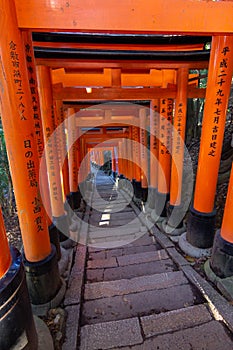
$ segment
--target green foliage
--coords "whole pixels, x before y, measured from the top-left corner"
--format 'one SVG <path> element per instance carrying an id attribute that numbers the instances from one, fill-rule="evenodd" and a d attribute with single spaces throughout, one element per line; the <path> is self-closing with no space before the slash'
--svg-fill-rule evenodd
<path id="1" fill-rule="evenodd" d="M 14 205 L 13 204 L 13 189 L 11 177 L 9 167 L 5 142 L 3 130 L 1 120 L 0 122 L 0 203 L 4 214 L 6 215 L 10 215 L 12 214 Z"/>

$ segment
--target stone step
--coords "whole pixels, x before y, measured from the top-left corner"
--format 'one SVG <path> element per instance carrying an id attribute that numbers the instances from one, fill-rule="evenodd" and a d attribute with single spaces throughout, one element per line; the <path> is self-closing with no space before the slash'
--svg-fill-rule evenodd
<path id="1" fill-rule="evenodd" d="M 146 233 L 139 237 L 139 238 L 132 241 L 127 244 L 124 245 L 119 248 L 110 247 L 106 247 L 106 251 L 109 251 L 109 253 L 113 252 L 117 249 L 125 249 L 139 247 L 143 247 L 143 246 L 156 244 L 153 236 L 150 236 Z M 89 252 L 94 253 L 92 252 L 97 252 L 105 250 L 105 248 L 104 247 L 100 247 L 94 246 L 89 245 L 89 249 L 88 247 Z"/>
<path id="2" fill-rule="evenodd" d="M 90 300 L 129 294 L 132 293 L 136 293 L 148 290 L 157 290 L 177 285 L 187 284 L 188 282 L 184 275 L 181 271 L 171 272 L 137 277 L 130 279 L 125 279 L 113 281 L 107 281 L 88 284 L 85 285 L 84 300 Z"/>
<path id="3" fill-rule="evenodd" d="M 127 245 L 121 248 L 111 249 L 105 249 L 101 251 L 96 251 L 90 250 L 89 254 L 89 258 L 90 260 L 101 259 L 108 259 L 112 257 L 116 257 L 133 254 L 139 253 L 143 253 L 162 249 L 160 245 L 157 243 L 153 243 L 149 245 L 144 245 L 132 247 L 128 247 Z"/>
<path id="4" fill-rule="evenodd" d="M 196 296 L 191 288 L 189 284 L 185 284 L 163 289 L 146 291 L 124 295 L 97 299 L 84 302 L 83 306 L 82 321 L 82 325 L 117 320 L 139 316 L 148 315 L 154 313 L 158 313 L 166 311 L 174 310 L 193 305 L 200 300 L 196 300 Z"/>
<path id="5" fill-rule="evenodd" d="M 115 350 L 119 349 L 124 350 L 150 350 L 154 349 L 169 350 L 173 349 L 178 350 L 178 349 L 183 350 L 222 350 L 220 349 L 228 350 L 232 350 L 233 346 L 232 341 L 230 337 L 227 333 L 225 327 L 219 322 L 214 320 L 209 322 L 190 328 L 162 335 L 152 338 L 146 339 L 143 344 L 124 347 L 114 347 Z"/>
<path id="6" fill-rule="evenodd" d="M 138 318 L 132 318 L 130 319 L 101 323 L 93 325 L 88 325 L 81 327 L 80 350 L 90 350 L 109 349 L 114 347 L 134 345 L 139 344 L 143 342 L 142 336 L 140 332 L 140 326 Z"/>
<path id="7" fill-rule="evenodd" d="M 164 249 L 157 251 L 145 252 L 117 257 L 112 257 L 107 259 L 103 259 L 89 260 L 87 264 L 87 268 L 90 269 L 108 268 L 111 267 L 126 266 L 130 265 L 143 263 L 155 261 L 167 259 L 169 258 L 168 255 Z"/>
<path id="8" fill-rule="evenodd" d="M 144 348 L 142 334 L 140 327 L 140 323 L 142 328 L 144 337 L 148 338 L 156 335 L 168 333 L 194 327 L 211 321 L 212 317 L 205 305 L 196 305 L 189 307 L 168 312 L 142 317 L 139 324 L 139 318 L 124 319 L 117 321 L 111 321 L 92 325 L 88 325 L 81 327 L 81 334 L 80 349 L 91 350 L 116 348 L 137 345 L 138 350 Z M 223 337 L 222 328 L 214 324 L 214 328 L 220 328 L 220 332 Z M 177 349 L 176 344 L 173 344 L 170 348 Z M 227 343 L 229 343 L 228 337 L 226 336 Z M 156 341 L 156 339 L 149 342 L 151 343 Z M 204 349 L 213 349 L 205 347 Z M 176 339 L 178 335 L 175 333 Z M 187 348 L 179 348 L 183 350 Z"/>
<path id="9" fill-rule="evenodd" d="M 150 275 L 175 271 L 177 269 L 171 259 L 164 259 L 166 260 L 156 261 L 145 263 L 137 264 L 126 266 L 112 268 L 100 269 L 88 269 L 86 272 L 86 277 L 87 281 L 92 282 L 111 281 L 123 279 L 129 279 L 146 275 Z"/>

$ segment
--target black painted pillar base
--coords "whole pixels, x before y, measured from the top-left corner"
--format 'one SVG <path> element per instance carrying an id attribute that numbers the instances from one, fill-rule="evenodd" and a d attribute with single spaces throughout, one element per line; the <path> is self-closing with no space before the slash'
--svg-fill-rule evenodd
<path id="1" fill-rule="evenodd" d="M 32 304 L 35 305 L 47 304 L 54 299 L 62 285 L 62 281 L 60 277 L 55 247 L 51 244 L 51 252 L 49 256 L 42 260 L 37 262 L 31 262 L 27 261 L 23 253 L 23 256 L 26 275 L 27 284 L 30 298 Z"/>
<path id="2" fill-rule="evenodd" d="M 147 188 L 142 187 L 141 190 L 141 198 L 144 203 L 147 202 L 148 194 L 148 188 L 146 187 Z"/>
<path id="3" fill-rule="evenodd" d="M 8 350 L 13 347 L 17 349 L 17 345 L 20 338 L 25 338 L 25 346 L 20 347 L 21 350 L 25 349 L 38 350 L 38 342 L 37 335 L 34 323 L 30 301 L 25 277 L 25 273 L 22 261 L 22 257 L 18 250 L 12 247 L 11 249 L 12 263 L 8 271 L 0 280 L 0 350 Z"/>
<path id="4" fill-rule="evenodd" d="M 135 195 L 136 199 L 137 199 L 141 200 L 142 198 L 142 192 L 141 181 L 135 181 L 134 187 L 135 189 L 135 193 L 134 191 Z"/>
<path id="5" fill-rule="evenodd" d="M 185 214 L 185 211 L 183 214 L 183 205 L 177 205 L 175 206 L 170 204 L 170 202 L 169 202 L 166 209 L 167 217 L 167 222 L 169 225 L 170 226 L 179 229 L 183 227 L 183 218 Z"/>
<path id="6" fill-rule="evenodd" d="M 59 239 L 61 243 L 62 242 L 68 239 L 69 239 L 69 216 L 66 214 L 63 215 L 59 217 L 53 217 L 53 223 L 56 227 L 59 235 Z"/>
<path id="7" fill-rule="evenodd" d="M 148 206 L 152 211 L 155 207 L 155 202 L 156 188 L 152 187 L 149 187 L 148 192 Z"/>
<path id="8" fill-rule="evenodd" d="M 233 275 L 233 244 L 227 241 L 221 237 L 220 230 L 218 230 L 215 235 L 214 242 L 212 250 L 212 254 L 210 260 L 210 266 L 213 271 L 218 277 L 223 278 L 232 277 Z"/>
<path id="9" fill-rule="evenodd" d="M 202 213 L 196 210 L 192 207 L 190 208 L 187 224 L 187 241 L 192 245 L 199 248 L 204 249 L 212 247 L 215 233 L 215 221 L 216 213 L 215 209 L 212 213 Z"/>
<path id="10" fill-rule="evenodd" d="M 71 206 L 72 210 L 73 210 L 77 209 L 76 210 L 80 208 L 81 200 L 82 197 L 80 191 L 75 191 L 77 192 L 71 192 L 70 195 L 70 208 Z"/>
<path id="11" fill-rule="evenodd" d="M 49 233 L 51 245 L 52 243 L 55 246 L 57 254 L 57 259 L 60 260 L 61 256 L 60 242 L 59 237 L 59 233 L 55 225 L 52 223 L 49 227 Z"/>
<path id="12" fill-rule="evenodd" d="M 167 215 L 167 209 L 166 211 L 167 204 L 169 200 L 170 194 L 168 193 L 160 193 L 156 188 L 155 195 L 155 208 L 154 208 L 156 215 L 160 217 L 161 218 L 165 218 Z"/>

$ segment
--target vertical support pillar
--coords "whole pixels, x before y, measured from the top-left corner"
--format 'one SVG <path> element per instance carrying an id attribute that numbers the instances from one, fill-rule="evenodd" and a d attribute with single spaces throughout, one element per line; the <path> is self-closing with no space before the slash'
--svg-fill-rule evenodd
<path id="1" fill-rule="evenodd" d="M 30 349 L 36 350 L 38 347 L 38 342 L 28 293 L 23 265 L 22 258 L 18 250 L 12 247 L 10 250 L 6 234 L 1 208 L 0 209 L 0 243 L 1 247 L 0 266 L 0 348 L 3 350 L 7 350 L 13 347 L 18 348 L 19 344 L 19 338 L 22 338 L 26 333 L 27 337 L 27 343 Z"/>
<path id="2" fill-rule="evenodd" d="M 185 133 L 186 127 L 187 96 L 188 78 L 188 68 L 181 68 L 178 70 L 177 85 L 177 95 L 175 103 L 174 128 L 172 144 L 172 159 L 171 176 L 170 197 L 170 201 L 169 205 L 167 209 L 167 215 L 168 219 L 167 224 L 174 230 L 176 227 L 178 230 L 173 232 L 173 234 L 183 232 L 180 230 L 183 226 L 183 217 L 185 214 L 184 212 L 182 216 L 182 193 L 184 152 Z"/>
<path id="3" fill-rule="evenodd" d="M 193 206 L 189 213 L 187 231 L 187 243 L 196 248 L 208 250 L 213 244 L 215 220 L 215 215 L 214 202 L 220 161 L 224 132 L 225 127 L 226 113 L 232 78 L 233 68 L 233 36 L 213 36 L 212 43 L 208 73 L 208 79 L 206 93 L 206 100 L 204 110 L 202 130 L 200 148 Z M 182 237 L 182 239 L 186 239 L 185 235 Z"/>
<path id="4" fill-rule="evenodd" d="M 141 170 L 140 165 L 141 161 L 140 156 L 140 132 L 138 127 L 137 126 L 133 126 L 133 150 L 134 170 L 134 179 L 133 184 L 135 197 L 136 201 L 141 198 Z"/>
<path id="5" fill-rule="evenodd" d="M 8 154 L 17 207 L 19 215 L 19 220 L 24 248 L 24 262 L 31 301 L 35 306 L 50 302 L 56 296 L 60 289 L 61 285 L 61 281 L 58 270 L 56 251 L 54 247 L 50 245 L 47 223 L 44 208 L 42 204 L 39 189 L 39 160 L 35 135 L 34 121 L 32 99 L 28 78 L 25 52 L 21 34 L 17 27 L 17 23 L 14 2 L 0 1 L 0 12 L 5 14 L 0 19 L 0 31 L 5 33 L 4 37 L 1 43 L 0 52 L 1 59 L 0 72 L 1 89 L 0 90 L 0 103 L 1 115 Z M 32 69 L 35 69 L 32 61 Z"/>
<path id="6" fill-rule="evenodd" d="M 59 261 L 61 257 L 60 245 L 58 233 L 56 228 L 52 222 L 52 215 L 50 198 L 47 171 L 47 166 L 45 157 L 43 157 L 44 147 L 44 140 L 42 123 L 38 91 L 37 82 L 35 60 L 33 52 L 33 47 L 32 40 L 30 32 L 24 31 L 22 34 L 25 50 L 28 77 L 31 95 L 32 98 L 33 114 L 35 133 L 35 138 L 37 146 L 39 161 L 43 162 L 43 166 L 40 166 L 40 170 L 42 170 L 44 174 L 40 174 L 40 178 L 41 186 L 40 186 L 43 202 L 46 209 L 46 217 L 49 230 L 50 241 L 56 248 L 58 259 Z"/>
<path id="7" fill-rule="evenodd" d="M 142 197 L 143 202 L 147 202 L 148 190 L 148 181 L 149 183 L 148 174 L 148 160 L 147 139 L 147 120 L 146 109 L 142 107 L 139 111 L 140 127 L 140 145 L 141 171 L 142 169 L 141 176 Z"/>
<path id="8" fill-rule="evenodd" d="M 233 167 L 232 165 L 227 195 L 221 229 L 216 232 L 214 240 L 211 258 L 205 262 L 204 268 L 205 272 L 208 277 L 208 279 L 212 281 L 227 299 L 232 301 L 233 299 L 232 280 L 233 282 L 233 218 L 232 214 L 233 204 Z"/>
<path id="9" fill-rule="evenodd" d="M 158 161 L 159 145 L 157 135 L 158 137 L 159 117 L 158 113 L 159 109 L 159 100 L 157 99 L 153 99 L 155 100 L 151 100 L 150 105 L 150 178 L 149 197 L 148 202 L 149 210 L 155 208 L 155 196 L 157 191 L 158 183 Z"/>
<path id="10" fill-rule="evenodd" d="M 78 159 L 77 138 L 77 134 L 76 119 L 75 115 L 76 115 L 74 108 L 68 108 L 67 114 L 68 120 L 68 155 L 69 173 L 70 195 L 70 203 L 73 210 L 79 208 L 80 206 L 81 199 L 81 195 L 79 191 L 78 190 Z"/>
<path id="11" fill-rule="evenodd" d="M 166 215 L 166 205 L 169 199 L 170 193 L 170 188 L 171 166 L 171 155 L 169 151 L 171 148 L 171 126 L 173 106 L 173 99 L 160 99 L 160 110 L 159 133 L 159 159 L 158 182 L 158 190 L 156 194 L 155 213 L 154 219 L 157 215 L 158 220 L 163 220 Z"/>
<path id="12" fill-rule="evenodd" d="M 41 112 L 43 127 L 45 147 L 45 154 L 47 166 L 50 192 L 51 204 L 53 220 L 54 225 L 56 226 L 60 234 L 60 240 L 64 241 L 67 239 L 69 232 L 69 228 L 68 217 L 65 213 L 63 200 L 61 183 L 60 170 L 58 156 L 56 146 L 56 139 L 51 137 L 55 129 L 55 118 L 53 100 L 52 94 L 51 75 L 50 68 L 46 66 L 37 66 L 37 73 L 39 93 Z"/>

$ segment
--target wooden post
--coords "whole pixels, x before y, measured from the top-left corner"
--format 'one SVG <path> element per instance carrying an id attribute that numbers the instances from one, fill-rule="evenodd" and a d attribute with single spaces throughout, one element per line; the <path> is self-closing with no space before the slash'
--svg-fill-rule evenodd
<path id="1" fill-rule="evenodd" d="M 189 215 L 187 231 L 187 239 L 189 243 L 198 248 L 208 248 L 212 246 L 214 234 L 215 218 L 214 202 L 220 161 L 224 133 L 225 127 L 226 113 L 232 78 L 233 68 L 233 36 L 213 36 L 208 73 L 208 79 L 206 93 L 206 100 L 204 109 L 202 130 L 195 189 L 193 208 L 191 208 Z"/>
<path id="2" fill-rule="evenodd" d="M 42 205 L 39 193 L 39 161 L 35 136 L 32 100 L 31 93 L 28 81 L 27 69 L 22 38 L 18 29 L 14 6 L 13 2 L 2 1 L 1 6 L 4 6 L 4 15 L 0 19 L 0 27 L 1 33 L 5 33 L 1 45 L 0 52 L 1 56 L 0 75 L 1 87 L 0 91 L 1 115 L 8 154 L 17 207 L 25 254 L 27 260 L 33 262 L 42 260 L 50 254 L 51 250 L 48 231 L 44 209 Z"/>
<path id="3" fill-rule="evenodd" d="M 139 112 L 140 126 L 140 149 L 141 169 L 141 176 L 142 198 L 145 203 L 147 199 L 148 187 L 149 178 L 148 180 L 148 159 L 147 138 L 147 120 L 146 109 L 144 108 L 140 108 Z"/>
<path id="4" fill-rule="evenodd" d="M 14 4 L 12 1 L 0 0 L 0 12 L 5 14 L 0 17 L 0 32 L 5 33 L 1 42 L 0 51 L 1 62 L 0 67 L 0 79 L 1 83 L 0 94 L 0 109 L 9 160 L 21 231 L 24 248 L 24 253 L 23 257 L 26 274 L 27 283 L 32 304 L 44 304 L 48 305 L 51 300 L 57 305 L 54 299 L 60 290 L 61 282 L 58 269 L 56 252 L 55 247 L 51 246 L 49 236 L 47 223 L 44 208 L 41 201 L 39 186 L 39 161 L 37 145 L 37 141 L 35 135 L 34 119 L 35 119 L 33 107 L 31 90 L 29 85 L 26 60 L 30 60 L 30 55 L 25 57 L 25 52 L 21 34 L 17 26 L 17 22 Z M 32 70 L 36 69 L 35 68 L 32 61 Z M 60 299 L 56 301 L 60 304 Z M 64 297 L 60 292 L 61 298 Z M 30 310 L 27 316 L 30 316 Z"/>
<path id="5" fill-rule="evenodd" d="M 175 103 L 175 110 L 174 121 L 173 125 L 174 129 L 172 143 L 172 159 L 171 176 L 170 197 L 170 201 L 169 206 L 167 212 L 168 219 L 168 223 L 171 227 L 178 228 L 183 227 L 183 218 L 182 207 L 181 197 L 182 193 L 182 187 L 184 160 L 184 145 L 185 139 L 186 121 L 187 99 L 188 75 L 188 68 L 181 68 L 178 70 L 177 87 L 177 95 Z M 170 215 L 173 213 L 175 215 Z"/>

